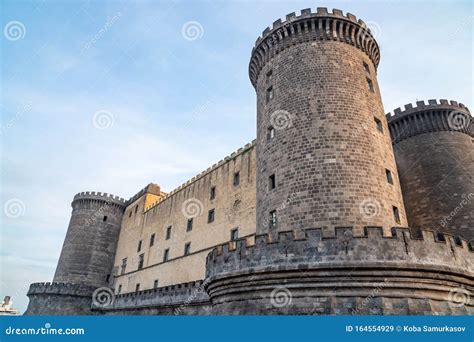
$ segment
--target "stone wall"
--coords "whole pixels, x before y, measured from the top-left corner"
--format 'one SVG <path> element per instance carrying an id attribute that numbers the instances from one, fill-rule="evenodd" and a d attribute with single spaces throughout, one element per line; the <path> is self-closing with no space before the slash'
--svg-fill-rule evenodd
<path id="1" fill-rule="evenodd" d="M 270 230 L 270 212 L 276 211 L 277 230 L 287 230 L 308 227 L 342 225 L 358 226 L 367 225 L 378 225 L 387 227 L 406 224 L 405 212 L 389 133 L 381 100 L 376 74 L 379 54 L 377 44 L 363 23 L 351 15 L 343 16 L 341 11 L 335 10 L 332 14 L 320 8 L 316 14 L 304 9 L 301 16 L 288 15 L 286 22 L 276 22 L 272 29 L 266 29 L 253 50 L 249 68 L 251 80 L 257 91 L 257 213 L 259 234 Z M 276 179 L 276 186 L 272 190 L 269 184 L 272 174 Z M 387 180 L 387 170 L 391 173 L 392 185 Z M 394 206 L 398 211 L 398 220 L 394 214 Z"/>

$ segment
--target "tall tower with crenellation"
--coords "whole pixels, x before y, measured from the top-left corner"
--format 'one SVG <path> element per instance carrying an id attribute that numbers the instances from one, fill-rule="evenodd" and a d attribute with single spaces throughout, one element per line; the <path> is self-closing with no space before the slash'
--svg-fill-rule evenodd
<path id="1" fill-rule="evenodd" d="M 474 122 L 468 109 L 462 104 L 455 101 L 439 100 L 429 100 L 427 104 L 423 101 L 418 101 L 415 106 L 408 103 L 403 111 L 399 108 L 395 109 L 394 115 L 387 115 L 400 177 L 408 219 L 410 227 L 429 227 L 435 230 L 461 236 L 468 240 L 474 240 Z"/>
<path id="2" fill-rule="evenodd" d="M 351 14 L 343 15 L 341 10 L 333 10 L 331 14 L 323 7 L 314 12 L 305 8 L 298 17 L 293 13 L 286 16 L 286 21 L 277 20 L 257 40 L 251 56 L 249 74 L 257 95 L 257 232 L 261 233 L 310 227 L 375 225 L 387 228 L 407 225 L 404 207 L 392 147 L 377 80 L 377 68 L 380 58 L 378 44 L 364 23 Z"/>

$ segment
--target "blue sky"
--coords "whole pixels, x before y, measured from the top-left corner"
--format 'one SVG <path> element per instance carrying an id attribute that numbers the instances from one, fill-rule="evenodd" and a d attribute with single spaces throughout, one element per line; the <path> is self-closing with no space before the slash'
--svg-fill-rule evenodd
<path id="1" fill-rule="evenodd" d="M 90 190 L 106 192 L 128 198 L 150 182 L 159 183 L 164 191 L 169 191 L 255 138 L 255 95 L 247 74 L 250 53 L 256 38 L 272 22 L 288 13 L 310 7 L 338 8 L 352 13 L 370 24 L 382 50 L 378 77 L 386 112 L 415 100 L 445 98 L 459 101 L 473 109 L 472 83 L 473 9 L 470 2 L 437 1 L 433 2 L 356 1 L 194 1 L 2 1 L 1 15 L 1 181 L 0 296 L 12 295 L 16 307 L 24 311 L 28 302 L 26 294 L 30 282 L 51 281 L 66 231 L 71 210 L 70 203 L 75 193 Z M 183 34 L 183 26 L 192 22 L 189 34 Z M 194 24 L 198 34 L 192 37 Z"/>

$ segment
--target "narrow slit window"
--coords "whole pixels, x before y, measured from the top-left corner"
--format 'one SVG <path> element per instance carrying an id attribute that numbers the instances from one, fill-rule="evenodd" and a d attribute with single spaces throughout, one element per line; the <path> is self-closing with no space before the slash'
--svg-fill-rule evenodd
<path id="1" fill-rule="evenodd" d="M 274 95 L 273 86 L 271 86 L 267 89 L 266 94 L 266 101 L 267 103 L 273 99 Z"/>
<path id="2" fill-rule="evenodd" d="M 401 224 L 400 216 L 399 211 L 399 209 L 395 206 L 393 206 L 393 213 L 395 221 L 397 224 Z"/>
<path id="3" fill-rule="evenodd" d="M 122 290 L 122 285 L 119 285 L 118 289 L 117 294 L 120 294 Z"/>
<path id="4" fill-rule="evenodd" d="M 188 255 L 190 254 L 191 244 L 190 242 L 189 242 L 185 244 L 184 251 L 184 255 Z"/>
<path id="5" fill-rule="evenodd" d="M 165 249 L 163 257 L 163 262 L 167 262 L 169 259 L 169 248 L 167 249 Z"/>
<path id="6" fill-rule="evenodd" d="M 135 292 L 139 292 L 140 290 L 140 285 L 138 282 L 136 285 Z"/>
<path id="7" fill-rule="evenodd" d="M 123 258 L 125 259 L 122 259 L 121 269 L 121 273 L 119 274 L 123 275 L 125 273 L 127 264 L 127 258 Z"/>
<path id="8" fill-rule="evenodd" d="M 386 169 L 385 172 L 386 170 L 386 175 L 387 181 L 389 184 L 393 184 L 393 178 L 392 174 L 390 170 Z"/>
<path id="9" fill-rule="evenodd" d="M 235 228 L 231 230 L 231 238 L 230 236 L 231 241 L 234 241 L 238 239 L 238 228 Z"/>
<path id="10" fill-rule="evenodd" d="M 267 83 L 271 83 L 273 79 L 273 71 L 271 70 L 269 70 L 266 75 L 267 77 L 266 79 Z"/>
<path id="11" fill-rule="evenodd" d="M 277 214 L 276 210 L 271 210 L 269 214 L 269 222 L 270 228 L 275 228 L 277 225 Z"/>
<path id="12" fill-rule="evenodd" d="M 210 189 L 210 200 L 214 200 L 216 196 L 216 187 L 214 186 L 213 185 Z"/>
<path id="13" fill-rule="evenodd" d="M 139 270 L 143 268 L 144 262 L 144 254 L 140 254 L 139 256 L 138 269 Z"/>
<path id="14" fill-rule="evenodd" d="M 153 288 L 156 288 L 154 289 L 158 288 L 159 281 L 158 280 L 154 280 Z"/>
<path id="15" fill-rule="evenodd" d="M 370 69 L 368 64 L 364 62 L 363 61 L 363 66 L 367 74 L 370 74 Z"/>
<path id="16" fill-rule="evenodd" d="M 210 211 L 209 209 L 208 216 L 208 223 L 210 223 L 214 222 L 215 218 L 215 209 L 211 209 Z"/>
<path id="17" fill-rule="evenodd" d="M 374 117 L 374 122 L 375 120 L 376 127 L 379 131 L 383 133 L 383 125 L 381 120 L 376 117 Z"/>
<path id="18" fill-rule="evenodd" d="M 106 222 L 108 218 L 107 216 L 104 216 L 103 219 L 104 222 Z"/>
<path id="19" fill-rule="evenodd" d="M 191 218 L 192 219 L 188 219 L 187 224 L 187 226 L 186 231 L 188 232 L 192 231 L 193 227 L 193 219 Z"/>
<path id="20" fill-rule="evenodd" d="M 275 136 L 275 130 L 271 125 L 267 130 L 267 140 L 272 140 Z"/>
<path id="21" fill-rule="evenodd" d="M 233 178 L 233 184 L 234 186 L 238 186 L 240 183 L 240 172 L 235 172 Z"/>
<path id="22" fill-rule="evenodd" d="M 368 88 L 369 91 L 374 92 L 374 88 L 373 83 L 371 79 L 367 78 L 367 82 Z"/>
<path id="23" fill-rule="evenodd" d="M 169 240 L 171 238 L 172 226 L 168 226 L 166 232 L 166 240 Z"/>
<path id="24" fill-rule="evenodd" d="M 142 240 L 140 240 L 137 247 L 137 252 L 140 252 L 142 247 Z"/>
<path id="25" fill-rule="evenodd" d="M 155 240 L 155 234 L 152 234 L 150 238 L 150 246 L 151 248 L 154 244 Z"/>
<path id="26" fill-rule="evenodd" d="M 276 181 L 275 174 L 273 174 L 269 176 L 269 188 L 270 190 L 275 189 L 276 185 Z"/>

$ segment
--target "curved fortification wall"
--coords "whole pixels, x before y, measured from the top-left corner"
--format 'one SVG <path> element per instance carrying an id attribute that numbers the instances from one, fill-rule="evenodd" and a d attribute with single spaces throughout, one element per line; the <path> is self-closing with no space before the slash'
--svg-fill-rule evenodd
<path id="1" fill-rule="evenodd" d="M 350 14 L 344 15 L 338 9 L 329 14 L 325 8 L 318 8 L 316 13 L 304 9 L 299 17 L 293 13 L 287 16 L 285 22 L 277 20 L 271 29 L 266 29 L 253 50 L 249 68 L 250 78 L 257 92 L 257 228 L 259 233 L 275 230 L 287 230 L 305 227 L 344 225 L 354 226 L 377 225 L 387 227 L 406 224 L 405 213 L 396 167 L 376 76 L 379 54 L 378 46 L 365 24 Z M 392 184 L 387 181 L 387 172 L 391 174 Z M 276 228 L 272 218 L 276 214 Z"/>
<path id="2" fill-rule="evenodd" d="M 209 254 L 207 261 L 207 288 L 215 314 L 381 314 L 385 315 L 474 314 L 474 305 L 472 295 L 474 280 L 473 249 L 466 241 L 447 235 L 436 234 L 431 231 L 420 231 L 420 236 L 414 237 L 407 228 L 393 228 L 389 236 L 383 236 L 381 227 L 365 227 L 363 235 L 354 236 L 352 228 L 312 229 L 255 236 L 254 240 L 241 240 L 218 247 Z"/>
<path id="3" fill-rule="evenodd" d="M 53 281 L 58 282 L 76 283 L 99 287 L 108 285 L 109 280 L 113 265 L 122 218 L 126 203 L 124 199 L 104 193 L 84 192 L 76 195 L 72 203 L 72 211 L 71 218 Z"/>
<path id="4" fill-rule="evenodd" d="M 391 134 L 409 223 L 410 227 L 429 227 L 434 230 L 447 232 L 464 237 L 468 240 L 474 240 L 474 121 L 465 105 L 453 101 L 441 100 L 429 100 L 427 105 L 424 101 L 417 102 L 415 106 L 408 104 L 403 112 L 399 107 L 394 111 L 394 115 L 387 114 Z"/>

